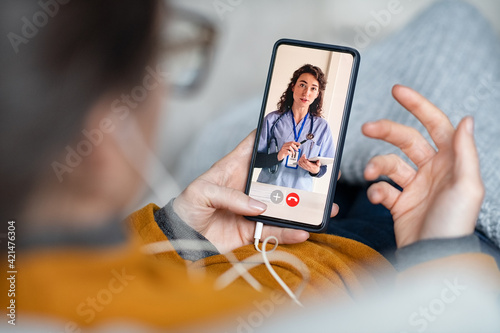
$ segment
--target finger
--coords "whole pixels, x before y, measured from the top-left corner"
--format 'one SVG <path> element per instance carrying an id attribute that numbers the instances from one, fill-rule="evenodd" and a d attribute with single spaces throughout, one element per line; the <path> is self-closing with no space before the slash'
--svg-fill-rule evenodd
<path id="1" fill-rule="evenodd" d="M 309 238 L 309 233 L 303 230 L 300 230 L 285 228 L 269 226 L 264 226 L 262 234 L 262 240 L 270 236 L 274 236 L 278 239 L 278 243 L 283 244 L 292 244 L 301 243 L 305 241 Z"/>
<path id="2" fill-rule="evenodd" d="M 446 114 L 417 92 L 410 88 L 400 85 L 395 85 L 392 90 L 392 93 L 394 97 L 398 102 L 415 116 L 425 127 L 438 148 L 451 147 L 455 130 Z"/>
<path id="3" fill-rule="evenodd" d="M 341 170 L 338 171 L 338 176 L 337 180 L 339 180 L 341 177 Z"/>
<path id="4" fill-rule="evenodd" d="M 389 155 L 375 156 L 370 160 L 365 169 L 364 174 L 366 180 L 375 180 L 383 175 L 387 176 L 400 186 L 404 188 L 413 180 L 416 174 L 416 171 L 398 156 L 394 154 Z"/>
<path id="5" fill-rule="evenodd" d="M 484 186 L 481 177 L 479 158 L 474 139 L 474 123 L 472 117 L 467 117 L 462 120 L 458 126 L 453 145 L 454 152 L 456 157 L 456 161 L 454 167 L 454 172 L 458 182 L 467 192 L 471 197 L 471 199 L 476 201 L 480 204 L 484 197 Z"/>
<path id="6" fill-rule="evenodd" d="M 307 160 L 304 160 L 301 167 L 307 171 L 312 172 L 313 170 L 313 166 L 315 165 Z"/>
<path id="7" fill-rule="evenodd" d="M 401 192 L 386 182 L 379 182 L 371 185 L 368 189 L 367 194 L 369 199 L 372 204 L 381 204 L 388 209 L 391 210 L 397 200 L 401 194 Z"/>
<path id="8" fill-rule="evenodd" d="M 206 205 L 211 208 L 230 211 L 238 215 L 256 216 L 262 213 L 267 209 L 267 205 L 250 197 L 242 192 L 234 189 L 216 185 L 209 183 L 197 187 L 199 191 L 201 189 L 203 197 L 207 201 Z"/>
<path id="9" fill-rule="evenodd" d="M 401 149 L 406 156 L 407 156 L 419 167 L 424 164 L 436 154 L 435 150 L 416 129 L 388 120 L 380 120 L 375 122 L 367 123 L 362 126 L 362 131 L 364 135 L 368 137 L 385 141 Z"/>
<path id="10" fill-rule="evenodd" d="M 330 216 L 331 217 L 333 218 L 334 217 L 339 213 L 339 207 L 338 205 L 334 203 L 332 206 L 332 208 Z"/>

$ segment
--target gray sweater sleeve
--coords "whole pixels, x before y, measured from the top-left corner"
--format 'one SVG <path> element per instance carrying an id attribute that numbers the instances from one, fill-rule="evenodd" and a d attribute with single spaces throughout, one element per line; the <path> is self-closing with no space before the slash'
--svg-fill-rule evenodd
<path id="1" fill-rule="evenodd" d="M 420 241 L 401 248 L 396 251 L 396 268 L 400 271 L 404 270 L 412 266 L 428 261 L 441 258 L 452 255 L 473 252 L 480 252 L 480 242 L 476 235 L 470 235 L 468 236 L 453 238 L 430 239 Z"/>
<path id="2" fill-rule="evenodd" d="M 215 246 L 202 235 L 185 223 L 173 210 L 173 201 L 176 199 L 173 199 L 165 206 L 154 213 L 155 219 L 159 227 L 170 241 L 177 252 L 183 259 L 193 261 L 199 260 L 211 256 L 219 254 L 219 252 Z"/>
<path id="3" fill-rule="evenodd" d="M 216 247 L 211 243 L 202 235 L 193 229 L 182 220 L 173 210 L 173 198 L 166 206 L 155 212 L 155 220 L 160 228 L 166 236 L 172 243 L 177 252 L 183 259 L 193 261 L 199 260 L 214 255 L 220 254 Z M 401 271 L 418 264 L 428 261 L 457 254 L 473 252 L 480 252 L 480 243 L 478 238 L 474 235 L 467 236 L 456 238 L 422 240 L 399 249 L 396 252 L 396 268 Z M 182 241 L 198 241 L 199 246 L 193 247 L 184 245 Z"/>

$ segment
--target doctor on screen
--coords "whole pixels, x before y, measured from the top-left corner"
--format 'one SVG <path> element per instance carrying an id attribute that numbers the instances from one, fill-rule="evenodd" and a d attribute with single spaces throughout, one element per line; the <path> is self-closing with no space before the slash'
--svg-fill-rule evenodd
<path id="1" fill-rule="evenodd" d="M 320 68 L 312 65 L 306 64 L 295 71 L 286 91 L 283 93 L 277 106 L 278 110 L 270 113 L 265 117 L 263 126 L 259 137 L 258 152 L 255 167 L 262 169 L 256 181 L 264 183 L 303 190 L 312 191 L 314 177 L 322 177 L 327 171 L 327 165 L 321 165 L 319 160 L 313 162 L 308 160 L 317 157 L 334 157 L 334 146 L 331 131 L 327 121 L 321 117 L 323 100 L 326 83 L 325 76 Z"/>

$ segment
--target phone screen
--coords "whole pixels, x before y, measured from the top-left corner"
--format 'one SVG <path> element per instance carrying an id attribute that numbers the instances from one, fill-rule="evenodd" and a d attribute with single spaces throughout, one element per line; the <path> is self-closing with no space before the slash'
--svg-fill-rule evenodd
<path id="1" fill-rule="evenodd" d="M 246 190 L 249 196 L 267 204 L 268 208 L 261 216 L 247 218 L 269 224 L 302 229 L 319 232 L 326 228 L 330 215 L 345 135 L 360 58 L 359 53 L 351 48 L 292 40 L 279 40 L 274 47 L 267 81 Z"/>

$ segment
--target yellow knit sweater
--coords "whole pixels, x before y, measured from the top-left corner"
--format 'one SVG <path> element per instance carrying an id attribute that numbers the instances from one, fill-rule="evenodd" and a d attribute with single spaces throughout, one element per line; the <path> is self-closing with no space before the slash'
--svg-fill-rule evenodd
<path id="1" fill-rule="evenodd" d="M 194 263 L 183 260 L 174 250 L 153 255 L 144 254 L 141 250 L 144 244 L 168 241 L 154 219 L 154 212 L 159 208 L 152 204 L 136 212 L 130 218 L 132 233 L 128 244 L 108 250 L 85 248 L 46 249 L 19 253 L 17 262 L 19 270 L 16 283 L 16 313 L 40 315 L 61 320 L 71 327 L 84 327 L 119 321 L 135 322 L 155 327 L 172 328 L 220 319 L 250 310 L 254 301 L 272 298 L 278 304 L 291 303 L 287 297 L 279 296 L 281 289 L 263 264 L 251 268 L 249 272 L 263 287 L 262 292 L 256 292 L 241 276 L 221 290 L 214 289 L 218 278 L 233 266 L 224 255 L 216 255 Z M 323 297 L 335 302 L 354 302 L 368 290 L 376 290 L 392 278 L 399 278 L 390 263 L 374 250 L 353 240 L 329 235 L 312 235 L 308 241 L 295 245 L 280 245 L 276 251 L 294 255 L 306 264 L 310 277 L 300 299 L 306 304 Z M 302 281 L 302 273 L 295 267 L 282 261 L 274 261 L 272 266 L 292 290 L 297 290 Z M 489 274 L 499 276 L 498 269 L 490 257 L 480 254 L 468 255 L 460 257 L 460 265 L 469 260 Z M 252 244 L 233 251 L 239 262 L 257 253 Z M 7 307 L 7 292 L 2 292 L 4 300 L 3 309 Z M 448 264 L 442 258 L 439 267 Z M 410 269 L 420 271 L 418 266 Z"/>

